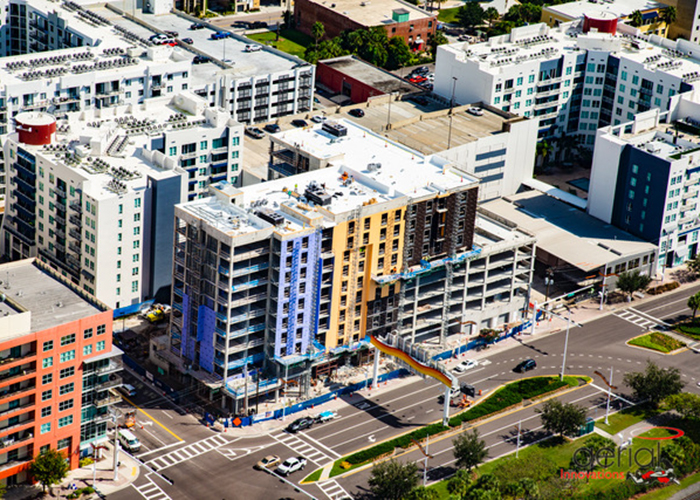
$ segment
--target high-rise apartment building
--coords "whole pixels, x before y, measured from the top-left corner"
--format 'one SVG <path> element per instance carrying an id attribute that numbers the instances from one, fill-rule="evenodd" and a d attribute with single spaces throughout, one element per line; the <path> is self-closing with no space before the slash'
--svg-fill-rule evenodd
<path id="1" fill-rule="evenodd" d="M 447 99 L 453 98 L 458 104 L 482 101 L 505 110 L 539 120 L 538 138 L 566 135 L 580 136 L 584 145 L 593 146 L 598 127 L 620 124 L 632 120 L 635 114 L 652 108 L 667 110 L 672 96 L 693 89 L 700 77 L 700 46 L 682 39 L 674 42 L 656 35 L 634 36 L 624 33 L 631 30 L 622 25 L 607 32 L 581 29 L 578 23 L 567 23 L 554 28 L 541 24 L 516 28 L 509 34 L 491 38 L 486 42 L 475 44 L 460 43 L 440 46 L 437 53 L 435 92 Z"/>
<path id="2" fill-rule="evenodd" d="M 438 157 L 424 157 L 349 122 L 328 122 L 310 129 L 293 132 L 311 149 L 322 142 L 345 141 L 346 156 L 330 167 L 238 189 L 225 184 L 211 186 L 213 196 L 176 206 L 176 219 L 170 352 L 160 353 L 172 368 L 202 381 L 202 387 L 226 387 L 225 404 L 236 410 L 245 393 L 240 385 L 252 372 L 265 371 L 267 391 L 279 386 L 279 377 L 295 376 L 305 391 L 312 375 L 337 362 L 336 355 L 346 351 L 356 352 L 370 334 L 384 334 L 393 329 L 416 342 L 444 338 L 463 331 L 462 323 L 474 320 L 476 327 L 499 326 L 518 319 L 526 302 L 534 255 L 534 236 L 477 215 L 478 180 Z"/>
<path id="3" fill-rule="evenodd" d="M 190 93 L 182 93 L 171 99 L 151 100 L 137 107 L 116 108 L 117 113 L 98 110 L 67 114 L 58 124 L 53 116 L 42 113 L 22 113 L 16 116 L 19 131 L 9 135 L 3 146 L 10 176 L 1 246 L 4 255 L 13 260 L 36 256 L 67 275 L 74 283 L 116 309 L 140 303 L 161 293 L 169 296 L 172 266 L 173 209 L 175 204 L 205 195 L 210 182 L 228 181 L 237 184 L 242 154 L 243 129 L 226 111 L 208 107 L 202 99 Z"/>
<path id="4" fill-rule="evenodd" d="M 28 468 L 33 458 L 49 447 L 64 452 L 72 470 L 78 467 L 79 458 L 92 450 L 89 444 L 107 441 L 107 423 L 111 420 L 110 407 L 122 400 L 113 390 L 122 383 L 117 373 L 122 369 L 120 349 L 112 346 L 112 311 L 49 269 L 46 265 L 34 260 L 24 260 L 0 265 L 0 361 L 0 481 L 8 486 L 28 481 Z"/>

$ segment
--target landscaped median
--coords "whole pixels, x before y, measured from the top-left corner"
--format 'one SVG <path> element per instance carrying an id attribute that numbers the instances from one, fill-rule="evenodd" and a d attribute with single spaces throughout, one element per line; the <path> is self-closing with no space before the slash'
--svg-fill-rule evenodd
<path id="1" fill-rule="evenodd" d="M 394 455 L 397 449 L 406 450 L 427 438 L 447 433 L 461 427 L 466 423 L 470 424 L 522 406 L 523 403 L 532 402 L 570 388 L 589 383 L 591 379 L 587 377 L 566 376 L 562 382 L 558 376 L 547 376 L 522 379 L 502 386 L 470 408 L 450 418 L 448 427 L 443 426 L 441 422 L 430 424 L 409 433 L 390 439 L 341 458 L 333 463 L 330 473 L 323 474 L 325 467 L 314 471 L 300 483 L 305 484 L 340 475 L 355 469 Z"/>
<path id="2" fill-rule="evenodd" d="M 667 354 L 686 347 L 686 344 L 666 334 L 658 332 L 652 332 L 634 338 L 626 342 L 628 345 L 651 350 Z"/>

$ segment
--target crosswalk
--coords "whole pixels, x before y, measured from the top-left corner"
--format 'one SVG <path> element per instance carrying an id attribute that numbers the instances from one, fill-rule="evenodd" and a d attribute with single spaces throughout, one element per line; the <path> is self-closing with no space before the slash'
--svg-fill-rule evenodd
<path id="1" fill-rule="evenodd" d="M 147 500 L 172 500 L 151 478 L 152 474 L 146 474 L 145 478 L 149 481 L 144 484 L 139 486 L 133 485 L 134 487 L 139 493 L 142 496 Z"/>
<path id="2" fill-rule="evenodd" d="M 324 465 L 333 460 L 329 455 L 321 451 L 317 448 L 306 442 L 296 435 L 284 432 L 278 432 L 280 433 L 270 435 L 272 438 L 286 446 L 300 456 L 302 456 L 320 466 Z"/>
<path id="3" fill-rule="evenodd" d="M 165 455 L 147 461 L 146 464 L 159 471 L 165 469 L 203 454 L 218 448 L 229 443 L 229 440 L 220 435 L 215 435 L 171 452 Z"/>
<path id="4" fill-rule="evenodd" d="M 328 498 L 332 500 L 351 499 L 352 497 L 341 487 L 337 481 L 332 479 L 333 480 L 324 481 L 316 484 Z"/>
<path id="5" fill-rule="evenodd" d="M 669 326 L 667 323 L 646 313 L 644 313 L 633 308 L 629 308 L 625 310 L 613 313 L 613 315 L 628 322 L 636 325 L 643 329 L 662 328 Z"/>

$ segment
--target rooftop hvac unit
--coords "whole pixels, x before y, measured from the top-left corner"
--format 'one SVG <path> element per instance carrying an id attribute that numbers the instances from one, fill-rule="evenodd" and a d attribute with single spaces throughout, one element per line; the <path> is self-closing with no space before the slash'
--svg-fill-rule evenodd
<path id="1" fill-rule="evenodd" d="M 339 123 L 334 121 L 325 121 L 322 126 L 322 130 L 336 137 L 343 137 L 347 136 L 347 128 Z"/>
<path id="2" fill-rule="evenodd" d="M 332 196 L 327 193 L 324 187 L 320 185 L 314 181 L 312 181 L 305 190 L 304 195 L 307 199 L 317 205 L 324 206 L 330 205 L 332 201 Z"/>
<path id="3" fill-rule="evenodd" d="M 282 225 L 284 222 L 284 217 L 279 213 L 272 210 L 268 208 L 263 208 L 256 211 L 255 214 L 262 219 L 276 226 Z"/>

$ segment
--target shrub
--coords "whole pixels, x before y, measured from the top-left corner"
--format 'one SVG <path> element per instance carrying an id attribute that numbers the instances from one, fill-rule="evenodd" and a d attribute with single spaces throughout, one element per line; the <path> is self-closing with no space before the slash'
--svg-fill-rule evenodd
<path id="1" fill-rule="evenodd" d="M 93 458 L 89 457 L 86 457 L 79 460 L 79 465 L 80 467 L 84 467 L 90 465 L 92 465 L 94 461 Z"/>
<path id="2" fill-rule="evenodd" d="M 680 285 L 678 282 L 675 281 L 649 288 L 647 292 L 651 295 L 657 295 L 669 291 L 673 290 L 679 287 Z"/>

